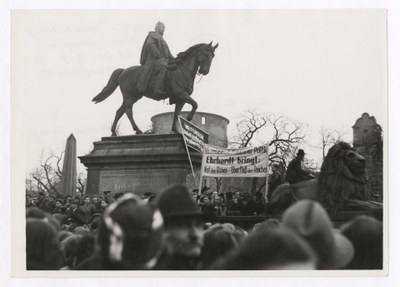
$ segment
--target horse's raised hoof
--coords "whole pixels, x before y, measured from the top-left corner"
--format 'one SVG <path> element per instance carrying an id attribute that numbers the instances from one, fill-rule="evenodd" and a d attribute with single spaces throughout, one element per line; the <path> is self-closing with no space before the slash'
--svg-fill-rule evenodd
<path id="1" fill-rule="evenodd" d="M 193 115 L 191 114 L 189 114 L 186 119 L 189 121 L 191 121 L 193 119 Z"/>

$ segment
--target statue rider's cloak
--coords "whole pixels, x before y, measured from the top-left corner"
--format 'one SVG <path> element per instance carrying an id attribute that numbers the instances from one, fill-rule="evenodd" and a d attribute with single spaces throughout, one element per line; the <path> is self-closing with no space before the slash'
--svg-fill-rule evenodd
<path id="1" fill-rule="evenodd" d="M 173 57 L 166 42 L 161 35 L 156 32 L 151 31 L 146 38 L 142 48 L 140 60 L 140 64 L 142 65 L 141 69 L 136 86 L 137 90 L 142 92 L 146 91 L 148 83 L 156 65 L 156 64 L 160 64 L 167 65 L 167 61 L 164 61 Z"/>

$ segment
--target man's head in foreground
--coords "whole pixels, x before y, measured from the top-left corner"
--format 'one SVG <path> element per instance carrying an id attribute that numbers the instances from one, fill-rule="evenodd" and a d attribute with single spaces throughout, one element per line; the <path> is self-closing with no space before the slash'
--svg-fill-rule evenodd
<path id="1" fill-rule="evenodd" d="M 203 243 L 203 223 L 202 214 L 199 208 L 193 200 L 189 191 L 184 185 L 176 185 L 167 189 L 160 194 L 156 200 L 155 204 L 163 216 L 164 220 L 164 232 L 163 239 L 168 255 L 191 258 L 196 258 L 200 256 Z"/>

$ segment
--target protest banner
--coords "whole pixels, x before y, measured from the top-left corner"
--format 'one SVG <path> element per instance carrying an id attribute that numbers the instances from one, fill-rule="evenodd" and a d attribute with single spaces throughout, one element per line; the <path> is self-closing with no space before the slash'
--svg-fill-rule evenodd
<path id="1" fill-rule="evenodd" d="M 201 175 L 211 177 L 267 177 L 268 173 L 268 144 L 256 147 L 250 147 L 238 149 L 228 149 L 205 144 L 202 164 Z"/>
<path id="2" fill-rule="evenodd" d="M 195 174 L 190 155 L 188 148 L 189 147 L 193 148 L 203 154 L 204 145 L 208 142 L 208 133 L 204 131 L 180 116 L 179 116 L 178 120 L 181 129 L 181 133 L 183 137 L 186 150 L 191 168 L 193 177 L 195 178 Z"/>
<path id="3" fill-rule="evenodd" d="M 179 121 L 181 129 L 181 132 L 187 145 L 188 146 L 198 151 L 198 152 L 203 153 L 204 145 L 209 142 L 208 141 L 208 137 L 209 137 L 208 133 L 198 127 L 180 116 L 179 117 Z"/>

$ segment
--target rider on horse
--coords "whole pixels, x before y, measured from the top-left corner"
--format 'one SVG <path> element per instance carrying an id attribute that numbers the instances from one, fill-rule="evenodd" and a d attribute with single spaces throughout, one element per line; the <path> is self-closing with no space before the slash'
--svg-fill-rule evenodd
<path id="1" fill-rule="evenodd" d="M 151 31 L 146 38 L 142 48 L 140 60 L 141 68 L 141 72 L 136 85 L 136 90 L 141 93 L 144 93 L 147 89 L 148 84 L 150 79 L 152 75 L 157 73 L 157 76 L 155 80 L 154 91 L 154 95 L 155 97 L 163 95 L 163 93 L 161 89 L 163 84 L 164 79 L 167 73 L 168 60 L 174 58 L 172 55 L 166 42 L 163 38 L 163 34 L 165 29 L 165 25 L 161 22 L 158 22 L 155 27 L 155 31 Z"/>
<path id="2" fill-rule="evenodd" d="M 172 127 L 172 131 L 177 133 L 177 123 L 178 117 L 184 105 L 188 103 L 192 107 L 191 111 L 186 118 L 189 121 L 193 118 L 198 106 L 196 102 L 191 96 L 196 75 L 206 75 L 209 73 L 212 61 L 215 55 L 214 53 L 219 44 L 213 46 L 211 41 L 209 44 L 201 43 L 189 47 L 186 51 L 182 52 L 174 59 L 169 51 L 168 47 L 161 35 L 164 30 L 164 25 L 160 23 L 156 26 L 156 35 L 150 32 L 144 44 L 142 56 L 142 62 L 143 66 L 134 66 L 124 69 L 120 68 L 113 71 L 106 86 L 102 90 L 102 91 L 91 100 L 96 103 L 100 103 L 109 97 L 119 87 L 123 97 L 123 102 L 116 112 L 113 124 L 111 128 L 112 136 L 117 136 L 117 123 L 125 113 L 131 123 L 133 129 L 137 134 L 141 134 L 142 132 L 135 122 L 133 116 L 132 106 L 144 96 L 158 101 L 164 99 L 169 99 L 171 104 L 175 104 L 175 109 Z M 154 96 L 153 91 L 155 85 L 156 95 L 162 89 L 166 92 L 158 96 Z M 156 76 L 157 83 L 154 83 L 153 75 Z M 140 89 L 145 92 L 138 92 L 137 86 Z M 136 84 L 140 81 L 139 85 Z"/>

